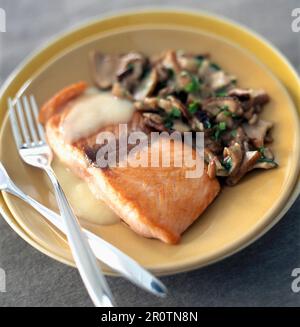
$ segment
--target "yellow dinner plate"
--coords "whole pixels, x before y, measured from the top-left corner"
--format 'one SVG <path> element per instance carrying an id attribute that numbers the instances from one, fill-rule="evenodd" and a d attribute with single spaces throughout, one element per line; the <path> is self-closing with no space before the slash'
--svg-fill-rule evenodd
<path id="1" fill-rule="evenodd" d="M 34 93 L 40 105 L 58 90 L 68 84 L 81 80 L 92 82 L 88 66 L 88 52 L 93 49 L 117 53 L 136 50 L 149 54 L 156 53 L 167 48 L 183 49 L 200 53 L 210 53 L 214 61 L 221 65 L 228 72 L 237 76 L 239 84 L 243 87 L 264 88 L 273 99 L 265 108 L 263 117 L 274 122 L 272 149 L 280 166 L 276 169 L 252 172 L 235 187 L 224 187 L 220 195 L 202 216 L 183 235 L 181 243 L 175 246 L 166 245 L 159 241 L 144 238 L 136 234 L 123 224 L 119 223 L 108 226 L 91 226 L 93 231 L 125 252 L 147 268 L 158 274 L 169 274 L 198 268 L 219 260 L 243 248 L 258 238 L 275 224 L 289 208 L 299 193 L 299 135 L 300 79 L 285 58 L 266 41 L 243 27 L 223 19 L 205 14 L 167 10 L 163 11 L 154 10 L 125 13 L 91 22 L 58 37 L 23 63 L 11 76 L 3 86 L 0 93 L 1 123 L 0 158 L 15 182 L 27 193 L 51 208 L 51 189 L 43 173 L 22 163 L 16 151 L 6 113 L 6 101 L 9 96 Z M 0 197 L 1 213 L 13 229 L 29 243 L 44 253 L 64 263 L 75 265 L 64 236 L 50 225 L 37 213 L 23 202 L 5 193 Z M 107 274 L 113 273 L 106 267 L 102 267 Z"/>

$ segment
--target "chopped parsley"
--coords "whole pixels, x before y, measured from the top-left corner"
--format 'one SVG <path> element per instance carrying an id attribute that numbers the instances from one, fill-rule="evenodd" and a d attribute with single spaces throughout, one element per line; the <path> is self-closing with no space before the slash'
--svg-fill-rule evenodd
<path id="1" fill-rule="evenodd" d="M 220 112 L 223 112 L 224 115 L 228 117 L 231 117 L 232 115 L 232 114 L 229 110 L 229 106 L 227 105 L 222 105 L 224 106 L 219 106 Z"/>
<path id="2" fill-rule="evenodd" d="M 220 89 L 215 92 L 215 96 L 218 97 L 225 97 L 227 96 L 227 92 L 226 89 L 222 88 L 223 89 Z"/>
<path id="3" fill-rule="evenodd" d="M 188 111 L 192 114 L 194 114 L 198 111 L 199 107 L 199 103 L 198 103 L 194 101 L 195 102 L 190 103 L 188 106 Z"/>
<path id="4" fill-rule="evenodd" d="M 200 89 L 200 83 L 197 77 L 191 74 L 189 74 L 190 78 L 190 82 L 185 85 L 184 90 L 188 93 L 194 93 L 199 91 Z"/>
<path id="5" fill-rule="evenodd" d="M 170 116 L 174 118 L 179 118 L 181 116 L 181 112 L 178 108 L 174 107 L 173 107 L 170 113 Z"/>
<path id="6" fill-rule="evenodd" d="M 222 133 L 226 130 L 227 126 L 226 127 L 226 122 L 218 122 L 220 123 L 214 126 L 215 130 L 214 136 L 215 140 L 219 140 L 220 137 Z"/>
<path id="7" fill-rule="evenodd" d="M 221 131 L 227 130 L 226 129 L 226 122 L 220 122 L 218 126 Z"/>
<path id="8" fill-rule="evenodd" d="M 171 111 L 165 116 L 164 121 L 164 125 L 166 128 L 171 129 L 173 126 L 175 118 L 176 119 L 181 117 L 181 112 L 179 108 L 173 107 Z"/>
<path id="9" fill-rule="evenodd" d="M 237 129 L 233 129 L 235 130 L 232 130 L 230 134 L 231 134 L 232 137 L 236 137 L 237 135 Z"/>
<path id="10" fill-rule="evenodd" d="M 230 171 L 230 170 L 232 167 L 232 158 L 230 157 L 226 157 L 222 162 L 222 166 L 227 170 L 225 171 Z"/>
<path id="11" fill-rule="evenodd" d="M 265 148 L 266 147 L 262 146 L 258 148 L 258 150 L 261 154 L 264 158 L 265 153 L 264 155 L 265 149 Z"/>
<path id="12" fill-rule="evenodd" d="M 257 162 L 264 163 L 271 163 L 275 165 L 277 167 L 278 165 L 275 161 L 274 159 L 269 159 L 265 157 L 263 157 L 259 159 L 258 158 Z"/>

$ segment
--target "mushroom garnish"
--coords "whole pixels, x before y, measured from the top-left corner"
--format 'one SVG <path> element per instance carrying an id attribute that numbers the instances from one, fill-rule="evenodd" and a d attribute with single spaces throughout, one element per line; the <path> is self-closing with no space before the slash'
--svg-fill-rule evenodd
<path id="1" fill-rule="evenodd" d="M 172 132 L 204 132 L 204 150 L 210 154 L 206 156 L 208 174 L 212 178 L 224 178 L 228 185 L 234 185 L 249 171 L 255 168 L 269 169 L 277 166 L 272 153 L 265 145 L 272 142 L 271 130 L 273 123 L 260 119 L 260 114 L 270 99 L 269 95 L 261 89 L 242 88 L 238 86 L 236 78 L 226 72 L 206 54 L 193 54 L 179 50 L 167 50 L 158 55 L 146 56 L 138 52 L 132 52 L 121 55 L 107 55 L 96 52 L 91 54 L 91 59 L 95 83 L 101 89 L 111 89 L 113 95 L 131 100 L 138 116 L 135 120 L 135 126 L 141 129 Z"/>
<path id="2" fill-rule="evenodd" d="M 261 106 L 264 105 L 269 102 L 270 98 L 268 94 L 263 90 L 259 89 L 261 90 L 252 90 L 252 94 L 253 104 L 254 106 L 259 105 Z"/>
<path id="3" fill-rule="evenodd" d="M 155 88 L 158 81 L 158 78 L 157 73 L 155 69 L 152 69 L 150 73 L 142 80 L 135 90 L 133 95 L 135 100 L 142 100 L 151 95 L 153 92 Z"/>
<path id="4" fill-rule="evenodd" d="M 156 97 L 147 97 L 142 101 L 136 101 L 134 104 L 136 110 L 143 111 L 158 111 L 158 107 L 159 99 Z"/>
<path id="5" fill-rule="evenodd" d="M 204 159 L 208 165 L 212 165 L 215 170 L 215 174 L 218 176 L 228 176 L 228 172 L 226 168 L 222 165 L 218 157 L 211 151 L 206 147 L 205 146 L 204 153 Z"/>
<path id="6" fill-rule="evenodd" d="M 221 70 L 215 72 L 210 75 L 208 81 L 210 88 L 214 91 L 223 88 L 227 86 L 234 81 L 235 81 L 235 77 L 227 75 Z"/>
<path id="7" fill-rule="evenodd" d="M 128 54 L 121 57 L 119 67 L 117 73 L 116 73 L 118 81 L 119 81 L 126 87 L 128 91 L 131 91 L 134 86 L 138 85 L 139 81 L 143 74 L 146 61 L 145 57 L 141 54 L 136 52 L 132 52 Z"/>
<path id="8" fill-rule="evenodd" d="M 223 155 L 224 159 L 223 160 L 223 167 L 225 164 L 225 168 L 227 168 L 229 176 L 230 175 L 235 175 L 239 169 L 242 162 L 243 157 L 243 153 L 241 145 L 238 143 L 236 143 L 232 145 L 224 148 Z"/>
<path id="9" fill-rule="evenodd" d="M 110 54 L 106 55 L 101 53 L 97 51 L 90 52 L 90 60 L 92 76 L 95 83 L 99 88 L 103 89 L 107 89 L 111 87 L 113 83 L 116 79 L 116 74 L 120 63 L 120 59 L 118 55 Z"/>
<path id="10" fill-rule="evenodd" d="M 158 131 L 167 131 L 168 129 L 165 125 L 163 119 L 159 114 L 151 113 L 143 113 L 143 116 L 145 125 L 146 125 Z"/>
<path id="11" fill-rule="evenodd" d="M 256 124 L 252 125 L 248 124 L 243 124 L 243 128 L 245 132 L 254 145 L 258 148 L 264 145 L 264 143 L 265 137 L 268 131 L 273 127 L 273 123 L 259 119 Z"/>
<path id="12" fill-rule="evenodd" d="M 234 185 L 247 173 L 255 168 L 255 165 L 261 155 L 259 151 L 247 151 L 244 155 L 244 157 L 239 169 L 237 173 L 234 175 L 229 176 L 226 180 L 227 185 Z"/>
<path id="13" fill-rule="evenodd" d="M 112 89 L 111 91 L 113 95 L 120 98 L 124 98 L 127 99 L 132 100 L 132 96 L 126 88 L 119 82 L 115 82 L 113 85 Z"/>
<path id="14" fill-rule="evenodd" d="M 167 50 L 169 51 L 166 51 L 164 58 L 163 57 L 162 63 L 164 67 L 173 71 L 177 74 L 180 73 L 181 69 L 180 64 L 178 63 L 176 51 L 172 50 Z"/>
<path id="15" fill-rule="evenodd" d="M 237 98 L 241 101 L 246 101 L 250 99 L 251 97 L 252 91 L 251 89 L 233 88 L 228 93 L 229 96 L 232 96 Z"/>
<path id="16" fill-rule="evenodd" d="M 213 116 L 217 116 L 220 112 L 224 111 L 227 112 L 228 116 L 237 115 L 241 115 L 242 113 L 239 102 L 233 98 L 229 97 L 217 97 L 213 98 L 210 98 L 203 102 L 203 110 L 207 112 L 211 115 Z"/>
<path id="17" fill-rule="evenodd" d="M 194 74 L 197 74 L 200 66 L 201 66 L 202 62 L 203 61 L 205 57 L 203 56 L 195 56 L 191 54 L 188 54 L 184 52 L 180 51 L 178 51 L 177 54 L 177 60 L 182 70 L 185 70 L 190 72 Z"/>

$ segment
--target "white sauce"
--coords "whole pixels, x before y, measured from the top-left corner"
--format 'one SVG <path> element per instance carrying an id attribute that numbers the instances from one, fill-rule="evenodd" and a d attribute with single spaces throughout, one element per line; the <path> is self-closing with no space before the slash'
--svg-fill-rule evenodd
<path id="1" fill-rule="evenodd" d="M 107 225 L 116 223 L 120 221 L 120 219 L 104 202 L 96 198 L 91 192 L 87 183 L 76 176 L 57 159 L 55 158 L 53 161 L 52 166 L 65 193 L 67 198 L 71 205 L 77 217 L 86 221 L 93 224 L 100 225 Z"/>
<path id="2" fill-rule="evenodd" d="M 127 100 L 115 97 L 107 92 L 99 93 L 87 91 L 87 93 L 70 103 L 70 110 L 66 116 L 62 124 L 62 131 L 65 137 L 65 141 L 71 143 L 95 133 L 102 128 L 109 125 L 129 122 L 133 114 L 134 110 L 133 104 Z"/>

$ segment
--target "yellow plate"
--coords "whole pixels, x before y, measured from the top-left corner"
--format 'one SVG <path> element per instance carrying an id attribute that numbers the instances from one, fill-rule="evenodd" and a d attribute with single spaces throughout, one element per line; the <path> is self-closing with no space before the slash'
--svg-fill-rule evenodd
<path id="1" fill-rule="evenodd" d="M 122 14 L 89 23 L 60 36 L 26 61 L 15 71 L 2 88 L 0 96 L 1 115 L 0 119 L 2 127 L 0 157 L 13 179 L 23 190 L 48 206 L 50 190 L 43 174 L 36 169 L 27 166 L 20 161 L 13 142 L 10 127 L 5 116 L 7 96 L 24 93 L 28 94 L 33 93 L 40 104 L 62 87 L 77 80 L 85 79 L 91 82 L 88 68 L 87 55 L 90 50 L 96 48 L 104 52 L 125 52 L 133 49 L 142 51 L 148 54 L 158 52 L 166 48 L 186 49 L 195 52 L 209 52 L 214 60 L 229 72 L 236 75 L 242 87 L 264 88 L 270 95 L 273 101 L 265 108 L 263 116 L 275 123 L 273 150 L 280 165 L 278 169 L 251 173 L 236 187 L 223 189 L 220 195 L 213 204 L 184 235 L 180 244 L 176 246 L 169 246 L 155 240 L 146 239 L 137 235 L 121 224 L 92 228 L 95 232 L 131 256 L 146 267 L 158 274 L 169 274 L 201 267 L 221 259 L 241 249 L 255 240 L 269 229 L 279 220 L 294 201 L 299 191 L 299 139 L 300 81 L 293 69 L 282 55 L 264 40 L 242 27 L 223 19 L 205 14 L 173 11 L 148 11 Z M 70 252 L 63 236 L 47 223 L 39 214 L 22 202 L 4 193 L 0 200 L 2 214 L 14 230 L 29 243 L 44 253 L 67 264 L 74 265 Z M 112 273 L 107 267 L 103 267 L 106 273 Z"/>

